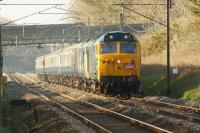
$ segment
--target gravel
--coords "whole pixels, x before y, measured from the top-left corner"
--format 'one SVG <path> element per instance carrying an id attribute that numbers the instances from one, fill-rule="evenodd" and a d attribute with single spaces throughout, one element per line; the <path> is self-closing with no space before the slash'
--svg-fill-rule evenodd
<path id="1" fill-rule="evenodd" d="M 96 132 L 92 129 L 84 125 L 84 124 L 67 113 L 55 107 L 49 103 L 43 100 L 38 96 L 29 91 L 23 87 L 17 84 L 9 79 L 9 83 L 8 84 L 5 88 L 7 95 L 9 99 L 26 99 L 27 103 L 31 103 L 31 110 L 25 107 L 19 107 L 7 106 L 5 109 L 7 114 L 3 117 L 6 119 L 7 126 L 13 130 L 11 131 L 14 131 L 20 133 L 24 132 L 26 130 L 36 133 L 43 133 L 45 132 L 52 133 L 94 133 Z M 38 119 L 38 122 L 35 116 L 34 110 L 36 110 Z"/>
<path id="2" fill-rule="evenodd" d="M 198 124 L 182 120 L 166 116 L 161 115 L 158 113 L 146 110 L 144 111 L 145 110 L 136 109 L 131 103 L 127 102 L 119 102 L 122 100 L 114 100 L 111 98 L 104 97 L 100 95 L 96 95 L 89 93 L 81 91 L 77 91 L 77 90 L 62 86 L 53 84 L 48 84 L 42 81 L 41 85 L 45 85 L 46 87 L 58 92 L 63 93 L 77 99 L 82 100 L 83 100 L 94 103 L 98 105 L 117 112 L 127 115 L 133 118 L 138 119 L 142 121 L 147 121 L 145 122 L 150 123 L 173 132 L 180 133 L 193 133 L 200 132 L 200 125 Z M 177 99 L 173 99 L 165 97 L 145 97 L 145 99 L 149 100 L 172 103 L 184 105 L 188 106 L 199 107 L 199 103 Z M 37 77 L 33 74 L 29 74 L 26 76 L 30 77 L 35 80 L 36 78 Z"/>
<path id="3" fill-rule="evenodd" d="M 146 97 L 143 99 L 149 100 L 161 102 L 165 102 L 175 104 L 186 106 L 188 106 L 196 108 L 200 108 L 200 103 L 198 102 L 191 101 L 182 99 L 174 99 L 166 97 L 157 96 L 155 97 Z"/>

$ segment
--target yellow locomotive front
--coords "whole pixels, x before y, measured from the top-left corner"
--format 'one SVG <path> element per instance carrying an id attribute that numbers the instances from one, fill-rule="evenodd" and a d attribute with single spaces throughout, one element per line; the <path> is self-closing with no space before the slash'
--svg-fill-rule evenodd
<path id="1" fill-rule="evenodd" d="M 111 32 L 100 38 L 97 42 L 96 48 L 98 60 L 98 80 L 103 84 L 104 92 L 105 93 L 116 94 L 120 94 L 124 93 L 130 96 L 134 93 L 138 92 L 140 88 L 140 82 L 141 60 L 141 48 L 139 43 L 135 37 L 132 34 L 124 32 Z"/>

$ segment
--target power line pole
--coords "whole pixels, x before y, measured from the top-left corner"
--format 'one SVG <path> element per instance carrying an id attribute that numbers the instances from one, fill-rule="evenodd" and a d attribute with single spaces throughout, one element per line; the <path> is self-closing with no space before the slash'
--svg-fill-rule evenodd
<path id="1" fill-rule="evenodd" d="M 18 36 L 16 34 L 15 41 L 16 47 L 18 44 Z"/>
<path id="2" fill-rule="evenodd" d="M 124 23 L 125 25 L 124 20 L 124 0 L 121 0 L 121 5 L 120 18 L 120 30 L 123 31 L 124 31 Z"/>
<path id="3" fill-rule="evenodd" d="M 88 39 L 90 36 L 90 17 L 88 17 Z"/>
<path id="4" fill-rule="evenodd" d="M 168 96 L 170 93 L 170 77 L 171 79 L 170 74 L 170 14 L 171 0 L 167 0 L 167 89 L 165 90 L 168 92 L 166 92 Z"/>
<path id="5" fill-rule="evenodd" d="M 137 4 L 124 4 L 123 0 L 120 2 L 122 3 L 113 4 L 116 5 L 121 5 L 120 20 L 120 24 L 121 28 L 124 26 L 122 26 L 124 22 L 124 11 L 122 10 L 126 9 L 135 13 L 141 16 L 157 23 L 166 27 L 167 29 L 166 37 L 167 41 L 167 69 L 166 75 L 167 73 L 166 89 L 166 94 L 169 95 L 170 93 L 170 82 L 171 78 L 170 71 L 170 10 L 172 7 L 172 0 L 167 0 L 167 24 L 166 25 L 158 21 L 151 18 L 140 13 L 129 8 L 125 7 L 125 5 L 141 5 L 148 6 L 152 5 L 152 6 L 156 5 L 165 6 L 166 4 L 139 4 L 141 3 Z"/>
<path id="6" fill-rule="evenodd" d="M 2 43 L 2 35 L 1 37 L 2 30 L 2 26 L 0 24 L 0 77 L 4 76 L 3 75 L 3 70 L 2 72 L 3 67 L 3 63 L 2 50 L 2 45 L 1 47 Z"/>
<path id="7" fill-rule="evenodd" d="M 78 28 L 78 42 L 82 41 L 81 40 L 81 32 L 79 26 Z"/>
<path id="8" fill-rule="evenodd" d="M 23 24 L 23 28 L 22 31 L 23 29 L 22 34 L 24 38 L 25 33 L 23 32 L 25 32 L 25 28 Z"/>
<path id="9" fill-rule="evenodd" d="M 3 101 L 3 97 L 4 93 L 3 95 L 4 90 L 3 89 L 3 80 L 2 82 L 3 78 L 2 80 L 3 74 L 3 69 L 2 71 L 3 67 L 3 63 L 2 50 L 2 45 L 1 47 L 2 43 L 2 36 L 1 35 L 2 31 L 2 27 L 0 24 L 0 81 L 1 79 L 0 84 L 0 91 L 1 95 L 0 93 L 1 100 L 0 98 L 1 102 Z"/>
<path id="10" fill-rule="evenodd" d="M 100 31 L 102 35 L 104 32 L 104 18 L 105 17 L 101 16 L 98 18 L 100 22 Z"/>

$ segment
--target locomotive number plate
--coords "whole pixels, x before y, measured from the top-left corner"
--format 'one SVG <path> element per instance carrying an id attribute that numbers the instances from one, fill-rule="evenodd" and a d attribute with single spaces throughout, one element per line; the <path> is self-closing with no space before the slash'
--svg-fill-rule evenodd
<path id="1" fill-rule="evenodd" d="M 135 67 L 134 64 L 130 63 L 128 63 L 124 65 L 124 68 L 127 69 L 131 69 Z"/>

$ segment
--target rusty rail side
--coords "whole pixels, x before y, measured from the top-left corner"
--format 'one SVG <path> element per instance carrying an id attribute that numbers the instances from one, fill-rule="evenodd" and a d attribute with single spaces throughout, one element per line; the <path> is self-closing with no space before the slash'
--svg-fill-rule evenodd
<path id="1" fill-rule="evenodd" d="M 125 121 L 127 121 L 131 124 L 136 125 L 136 124 L 150 131 L 157 133 L 173 133 L 169 131 L 155 126 L 141 121 L 124 115 L 110 110 L 99 106 L 88 102 L 87 101 L 79 100 L 76 99 L 66 95 L 65 94 L 56 92 L 51 90 L 54 94 L 57 94 L 74 101 L 77 102 L 81 103 L 85 105 L 93 108 L 103 112 L 108 113 L 108 114 L 121 119 Z M 36 83 L 34 84 L 44 89 L 48 89 L 47 88 L 40 85 Z M 30 79 L 24 76 L 22 77 L 25 78 L 30 81 L 34 82 L 34 80 L 30 80 Z"/>
<path id="2" fill-rule="evenodd" d="M 61 109 L 66 112 L 67 112 L 81 121 L 86 125 L 93 128 L 94 129 L 98 132 L 103 133 L 112 133 L 112 132 L 95 123 L 91 121 L 85 117 L 84 117 L 79 114 L 68 108 L 56 101 L 48 97 L 33 89 L 32 89 L 28 86 L 24 84 L 22 84 L 24 83 L 17 78 L 18 77 L 13 76 L 12 78 L 23 86 L 25 87 L 32 92 L 36 93 L 37 94 L 43 98 L 45 100 L 52 103 L 52 104 L 57 105 L 55 106 Z"/>

